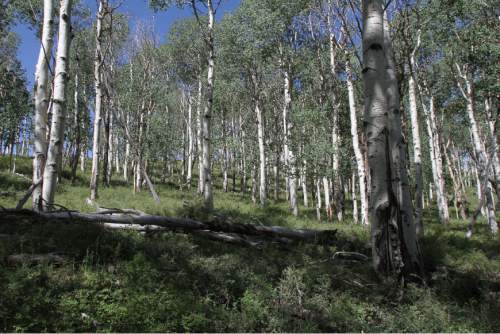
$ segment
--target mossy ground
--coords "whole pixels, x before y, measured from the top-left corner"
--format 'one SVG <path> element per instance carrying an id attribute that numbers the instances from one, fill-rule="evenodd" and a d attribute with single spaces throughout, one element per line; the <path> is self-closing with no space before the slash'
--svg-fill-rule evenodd
<path id="1" fill-rule="evenodd" d="M 316 222 L 314 210 L 302 208 L 300 216 L 296 218 L 289 214 L 286 202 L 271 203 L 265 208 L 255 207 L 247 196 L 236 193 L 224 193 L 217 187 L 215 195 L 216 214 L 226 215 L 237 221 L 319 229 L 330 228 L 338 229 L 339 240 L 336 246 L 328 248 L 309 245 L 288 246 L 270 245 L 261 250 L 219 243 L 184 234 L 162 233 L 144 235 L 131 231 L 110 231 L 91 224 L 8 222 L 0 219 L 0 235 L 14 236 L 0 238 L 0 331 L 95 331 L 156 332 L 173 331 L 244 332 L 279 331 L 292 332 L 343 331 L 386 332 L 500 332 L 500 241 L 488 234 L 487 226 L 480 220 L 470 241 L 465 238 L 466 222 L 454 220 L 447 228 L 438 224 L 436 211 L 432 208 L 425 211 L 425 236 L 421 243 L 430 279 L 427 285 L 409 285 L 403 294 L 390 283 L 381 282 L 371 269 L 370 263 L 332 257 L 338 251 L 355 251 L 369 256 L 368 231 L 348 220 L 342 223 Z M 170 185 L 157 185 L 162 202 L 157 205 L 146 190 L 134 196 L 130 187 L 117 176 L 110 188 L 100 188 L 99 204 L 104 207 L 133 208 L 156 214 L 201 217 L 193 191 L 181 191 Z M 74 210 L 94 211 L 84 203 L 88 193 L 88 175 L 79 175 L 76 186 L 62 178 L 56 198 L 58 204 Z M 7 171 L 8 160 L 0 158 L 0 206 L 13 207 L 29 185 L 28 181 Z M 61 252 L 67 260 L 64 264 L 10 265 L 4 259 L 8 254 Z M 17 172 L 30 176 L 30 160 L 17 159 Z"/>

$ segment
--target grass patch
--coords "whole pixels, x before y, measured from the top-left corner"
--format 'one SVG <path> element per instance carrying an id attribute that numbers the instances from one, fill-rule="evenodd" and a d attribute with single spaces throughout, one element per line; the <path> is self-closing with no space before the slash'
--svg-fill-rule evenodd
<path id="1" fill-rule="evenodd" d="M 293 248 L 273 245 L 257 250 L 214 242 L 190 235 L 169 233 L 144 234 L 128 231 L 109 231 L 92 224 L 76 222 L 69 224 L 20 221 L 14 224 L 0 219 L 0 236 L 10 236 L 0 240 L 0 331 L 15 331 L 186 332 L 271 332 L 345 332 L 497 332 L 500 328 L 500 239 L 490 237 L 485 221 L 480 221 L 471 240 L 464 239 L 466 222 L 453 220 L 448 228 L 438 224 L 434 210 L 426 210 L 424 215 L 425 235 L 421 245 L 431 278 L 428 286 L 410 286 L 397 304 L 392 297 L 397 293 L 393 286 L 379 281 L 367 263 L 331 257 L 336 251 L 347 250 L 370 254 L 369 231 L 347 220 L 342 223 L 317 222 L 313 211 L 302 210 L 299 217 L 290 216 L 286 201 L 272 202 L 265 208 L 255 207 L 249 198 L 238 193 L 225 193 L 217 189 L 215 193 L 215 214 L 239 222 L 319 229 L 337 228 L 339 240 L 334 248 L 300 244 Z M 157 205 L 146 190 L 134 195 L 130 187 L 116 177 L 111 188 L 100 187 L 99 204 L 104 207 L 135 208 L 149 213 L 204 218 L 195 191 L 181 191 L 170 185 L 156 185 L 162 202 Z M 63 178 L 58 187 L 56 202 L 71 209 L 87 212 L 95 210 L 84 203 L 88 194 L 88 175 L 81 174 L 76 185 Z M 3 191 L 12 191 L 11 195 L 0 197 L 0 205 L 11 208 L 30 184 L 23 178 L 9 173 L 5 168 L 5 159 L 0 159 L 0 183 Z M 67 260 L 63 265 L 11 265 L 4 260 L 9 254 L 61 252 Z M 17 169 L 26 175 L 30 174 L 30 159 L 17 159 Z"/>

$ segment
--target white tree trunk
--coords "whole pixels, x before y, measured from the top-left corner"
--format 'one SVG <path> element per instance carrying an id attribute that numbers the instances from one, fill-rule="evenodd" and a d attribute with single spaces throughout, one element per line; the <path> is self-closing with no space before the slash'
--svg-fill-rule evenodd
<path id="1" fill-rule="evenodd" d="M 488 124 L 490 139 L 489 158 L 492 162 L 493 172 L 495 191 L 497 195 L 497 198 L 500 202 L 500 161 L 498 155 L 498 138 L 497 133 L 498 111 L 493 106 L 493 100 L 491 96 L 489 96 L 484 100 L 485 108 L 488 119 Z"/>
<path id="2" fill-rule="evenodd" d="M 228 184 L 229 180 L 228 179 L 229 157 L 229 153 L 227 141 L 227 124 L 226 117 L 224 109 L 222 112 L 222 118 L 221 122 L 222 130 L 221 128 L 222 134 L 222 139 L 223 143 L 222 152 L 222 162 L 223 184 L 223 190 L 224 192 L 228 192 Z"/>
<path id="3" fill-rule="evenodd" d="M 322 180 L 323 184 L 324 196 L 325 210 L 328 220 L 332 220 L 333 217 L 333 213 L 331 204 L 330 193 L 330 187 L 329 182 L 327 177 L 323 177 Z"/>
<path id="4" fill-rule="evenodd" d="M 316 176 L 315 180 L 316 192 L 316 210 L 317 220 L 320 221 L 321 221 L 321 203 L 322 205 L 321 196 L 321 180 L 319 176 Z"/>
<path id="5" fill-rule="evenodd" d="M 486 214 L 491 233 L 496 235 L 498 231 L 498 227 L 495 214 L 492 192 L 486 181 L 488 179 L 491 165 L 486 154 L 480 135 L 478 126 L 475 117 L 475 95 L 473 82 L 467 66 L 465 66 L 462 72 L 457 63 L 456 66 L 465 84 L 465 90 L 459 82 L 459 87 L 467 103 L 466 109 L 470 126 L 477 163 L 479 177 L 481 181 L 481 189 L 480 196 L 485 196 L 486 208 Z"/>
<path id="6" fill-rule="evenodd" d="M 202 122 L 202 137 L 203 151 L 202 155 L 203 159 L 203 166 L 204 186 L 203 190 L 204 206 L 206 210 L 211 211 L 213 207 L 212 178 L 211 163 L 211 123 L 213 99 L 214 73 L 215 58 L 214 49 L 214 25 L 215 19 L 214 14 L 214 10 L 212 6 L 212 0 L 207 0 L 208 16 L 208 39 L 207 43 L 208 51 L 208 63 L 207 86 L 207 102 L 204 111 Z"/>
<path id="7" fill-rule="evenodd" d="M 429 104 L 428 108 L 423 102 L 422 105 L 426 118 L 427 130 L 429 138 L 429 148 L 431 160 L 433 179 L 433 187 L 435 191 L 440 219 L 443 224 L 447 224 L 449 221 L 449 213 L 447 199 L 445 191 L 443 169 L 443 161 L 440 142 L 440 137 L 435 114 L 434 101 L 434 96 L 429 96 Z M 432 199 L 432 192 L 429 197 Z"/>
<path id="8" fill-rule="evenodd" d="M 243 126 L 243 121 L 241 113 L 239 115 L 239 123 L 241 146 L 241 179 L 240 183 L 241 191 L 244 195 L 246 193 L 247 189 L 247 183 L 246 162 L 246 148 L 245 141 L 246 135 L 245 130 Z"/>
<path id="9" fill-rule="evenodd" d="M 307 160 L 304 159 L 303 161 L 302 176 L 301 180 L 302 184 L 303 200 L 303 204 L 306 208 L 309 206 L 307 184 Z"/>
<path id="10" fill-rule="evenodd" d="M 361 213 L 361 223 L 366 226 L 369 224 L 368 201 L 366 173 L 364 159 L 360 146 L 358 131 L 356 105 L 354 91 L 354 87 L 352 79 L 352 72 L 349 61 L 346 62 L 347 81 L 349 104 L 350 115 L 351 133 L 352 141 L 356 162 L 357 171 L 360 195 Z"/>
<path id="11" fill-rule="evenodd" d="M 53 206 L 59 167 L 60 158 L 64 144 L 64 133 L 66 100 L 65 96 L 68 73 L 69 50 L 71 41 L 70 31 L 71 23 L 71 10 L 72 0 L 61 0 L 60 7 L 58 41 L 56 60 L 55 72 L 54 91 L 52 103 L 52 121 L 50 135 L 50 141 L 47 155 L 47 159 L 43 176 L 44 181 L 42 194 L 43 206 L 44 210 L 48 210 Z"/>
<path id="12" fill-rule="evenodd" d="M 291 108 L 291 84 L 290 73 L 291 65 L 285 62 L 284 67 L 284 96 L 283 119 L 284 144 L 285 158 L 287 167 L 286 172 L 288 183 L 289 196 L 290 208 L 294 216 L 298 216 L 297 188 L 296 171 L 296 159 L 293 150 L 290 146 L 291 131 L 293 126 L 290 116 Z"/>
<path id="13" fill-rule="evenodd" d="M 266 203 L 267 190 L 266 189 L 266 163 L 265 140 L 264 121 L 263 117 L 263 113 L 260 107 L 260 102 L 258 97 L 255 102 L 255 111 L 257 119 L 258 135 L 259 157 L 259 170 L 260 174 L 259 181 L 259 195 L 260 205 L 264 206 Z"/>
<path id="14" fill-rule="evenodd" d="M 34 121 L 35 125 L 34 134 L 34 147 L 33 173 L 32 182 L 34 184 L 43 177 L 48 145 L 46 137 L 48 122 L 47 110 L 49 103 L 49 64 L 51 59 L 53 39 L 52 37 L 54 8 L 53 5 L 53 0 L 44 0 L 44 11 L 41 43 L 35 77 L 35 116 Z M 42 194 L 43 182 L 37 187 L 35 187 L 32 196 L 32 206 L 34 210 L 42 210 Z"/>
<path id="15" fill-rule="evenodd" d="M 194 137 L 192 123 L 192 107 L 193 103 L 191 93 L 188 93 L 187 100 L 188 106 L 187 129 L 188 141 L 188 145 L 187 178 L 187 183 L 188 189 L 191 189 L 192 177 L 192 171 L 194 155 Z"/>
<path id="16" fill-rule="evenodd" d="M 130 151 L 131 145 L 127 137 L 124 138 L 125 142 L 125 152 L 123 162 L 123 177 L 126 182 L 130 181 L 129 180 L 129 175 L 130 155 Z M 130 118 L 128 113 L 126 116 L 126 127 L 129 128 Z"/>
<path id="17" fill-rule="evenodd" d="M 102 69 L 104 58 L 103 60 L 102 47 L 102 25 L 105 13 L 106 0 L 100 0 L 97 16 L 96 33 L 96 46 L 94 64 L 95 101 L 94 116 L 93 137 L 92 160 L 92 164 L 90 186 L 90 200 L 95 201 L 98 197 L 99 162 L 100 154 L 100 134 L 102 119 L 102 101 L 103 95 L 102 88 Z"/>
<path id="18" fill-rule="evenodd" d="M 202 127 L 201 114 L 203 86 L 201 76 L 198 80 L 198 87 L 197 104 L 196 111 L 197 141 L 198 163 L 198 193 L 201 194 L 203 193 L 204 185 L 203 165 L 202 154 Z"/>
<path id="19" fill-rule="evenodd" d="M 392 58 L 392 53 L 388 28 L 384 26 L 383 5 L 381 0 L 363 0 L 363 74 L 365 98 L 365 128 L 368 144 L 368 158 L 371 177 L 371 192 L 370 209 L 372 228 L 373 263 L 376 270 L 383 274 L 396 276 L 403 274 L 420 273 L 422 268 L 411 206 L 411 201 L 407 189 L 406 171 L 404 161 L 404 144 L 402 140 L 399 106 L 399 99 Z"/>
<path id="20" fill-rule="evenodd" d="M 333 108 L 332 113 L 332 140 L 333 154 L 332 158 L 333 176 L 333 187 L 332 187 L 335 204 L 335 208 L 337 212 L 337 217 L 340 222 L 343 218 L 343 197 L 342 193 L 339 166 L 340 139 L 339 134 L 339 105 L 337 105 L 337 96 L 333 92 L 332 99 Z M 335 37 L 333 33 L 334 29 L 331 23 L 331 16 L 327 15 L 329 30 L 329 49 L 330 69 L 333 81 L 336 77 L 336 67 L 337 63 L 336 58 L 336 54 Z M 331 203 L 326 205 L 330 205 L 330 211 L 331 209 Z"/>
<path id="21" fill-rule="evenodd" d="M 411 118 L 411 124 L 415 171 L 415 196 L 414 200 L 415 206 L 415 224 L 417 231 L 417 235 L 423 235 L 422 212 L 423 185 L 421 153 L 421 143 L 419 122 L 417 104 L 417 96 L 415 80 L 416 77 L 415 72 L 416 69 L 415 64 L 415 53 L 420 44 L 418 42 L 416 47 L 413 51 L 410 57 L 410 72 L 408 86 L 410 116 Z"/>
<path id="22" fill-rule="evenodd" d="M 352 193 L 351 197 L 353 206 L 353 221 L 357 224 L 359 223 L 358 214 L 357 194 L 356 185 L 356 174 L 357 173 L 353 172 L 352 177 L 351 188 L 352 186 Z"/>

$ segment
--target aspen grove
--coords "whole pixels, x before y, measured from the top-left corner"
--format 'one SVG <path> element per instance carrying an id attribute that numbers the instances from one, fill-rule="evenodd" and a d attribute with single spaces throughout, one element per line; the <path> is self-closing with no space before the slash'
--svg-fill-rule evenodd
<path id="1" fill-rule="evenodd" d="M 127 229 L 141 237 L 172 233 L 176 243 L 183 234 L 236 249 L 287 248 L 333 268 L 339 256 L 345 268 L 361 266 L 374 275 L 354 283 L 367 289 L 389 285 L 396 295 L 411 295 L 410 286 L 431 290 L 445 257 L 490 246 L 483 257 L 492 264 L 473 280 L 492 296 L 485 314 L 496 314 L 500 282 L 498 222 L 500 206 L 499 108 L 500 102 L 500 6 L 496 1 L 326 0 L 0 0 L 0 186 L 0 226 L 7 221 L 47 224 L 74 223 L 96 224 L 117 236 Z M 150 331 L 496 331 L 500 325 L 486 316 L 483 328 L 470 319 L 459 326 L 430 328 L 425 322 L 414 327 L 365 318 L 359 326 L 351 319 L 342 325 L 328 312 L 302 302 L 302 293 L 311 286 L 292 283 L 302 266 L 291 264 L 282 274 L 278 293 L 299 297 L 289 304 L 283 294 L 275 300 L 292 320 L 274 323 L 262 313 L 258 321 L 218 327 L 193 317 L 172 327 L 133 327 L 142 320 L 123 327 L 105 326 L 107 317 L 80 310 L 83 325 L 68 327 L 18 327 L 22 330 Z M 28 27 L 39 43 L 28 56 L 36 66 L 35 73 L 25 73 L 18 55 L 20 40 L 14 28 L 17 24 Z M 244 288 L 238 297 L 223 294 L 227 309 L 264 308 L 262 301 L 252 301 Z M 7 253 L 8 261 L 59 262 L 57 246 L 51 254 L 35 249 L 19 258 Z M 454 233 L 448 244 L 460 248 L 455 254 L 434 251 L 447 233 Z M 468 269 L 450 266 L 445 271 L 449 281 L 464 279 Z M 146 9 L 148 17 L 133 16 L 134 5 Z M 393 297 L 391 303 L 403 303 L 403 297 Z M 176 20 L 171 12 L 186 14 Z"/>

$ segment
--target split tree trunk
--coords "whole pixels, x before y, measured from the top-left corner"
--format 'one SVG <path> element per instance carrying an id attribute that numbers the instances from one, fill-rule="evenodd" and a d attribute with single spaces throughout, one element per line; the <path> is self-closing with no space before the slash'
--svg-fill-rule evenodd
<path id="1" fill-rule="evenodd" d="M 61 0 L 60 7 L 58 41 L 55 71 L 54 92 L 52 102 L 52 121 L 50 135 L 50 139 L 47 156 L 47 159 L 43 176 L 44 181 L 42 194 L 43 208 L 45 211 L 53 206 L 59 167 L 64 141 L 64 131 L 66 107 L 66 97 L 65 97 L 68 72 L 69 51 L 71 40 L 70 32 L 71 24 L 71 12 L 72 0 Z"/>
<path id="2" fill-rule="evenodd" d="M 349 61 L 346 62 L 347 82 L 350 114 L 351 134 L 356 163 L 360 196 L 361 212 L 361 223 L 366 227 L 369 223 L 369 214 L 368 209 L 369 205 L 368 201 L 366 173 L 364 159 L 360 146 L 357 122 L 356 102 L 354 92 L 354 86 L 352 76 L 352 72 Z M 346 55 L 349 56 L 347 53 L 346 51 Z"/>
<path id="3" fill-rule="evenodd" d="M 42 32 L 41 45 L 39 53 L 38 62 L 36 67 L 35 84 L 36 89 L 35 94 L 35 114 L 34 145 L 33 174 L 32 181 L 34 185 L 39 180 L 43 180 L 44 170 L 48 145 L 46 138 L 48 118 L 47 111 L 49 103 L 49 93 L 50 89 L 49 82 L 49 64 L 52 56 L 53 32 L 53 17 L 54 13 L 53 0 L 44 0 L 44 8 Z M 34 210 L 42 210 L 42 193 L 43 181 L 39 186 L 34 189 L 32 200 L 32 206 Z"/>

